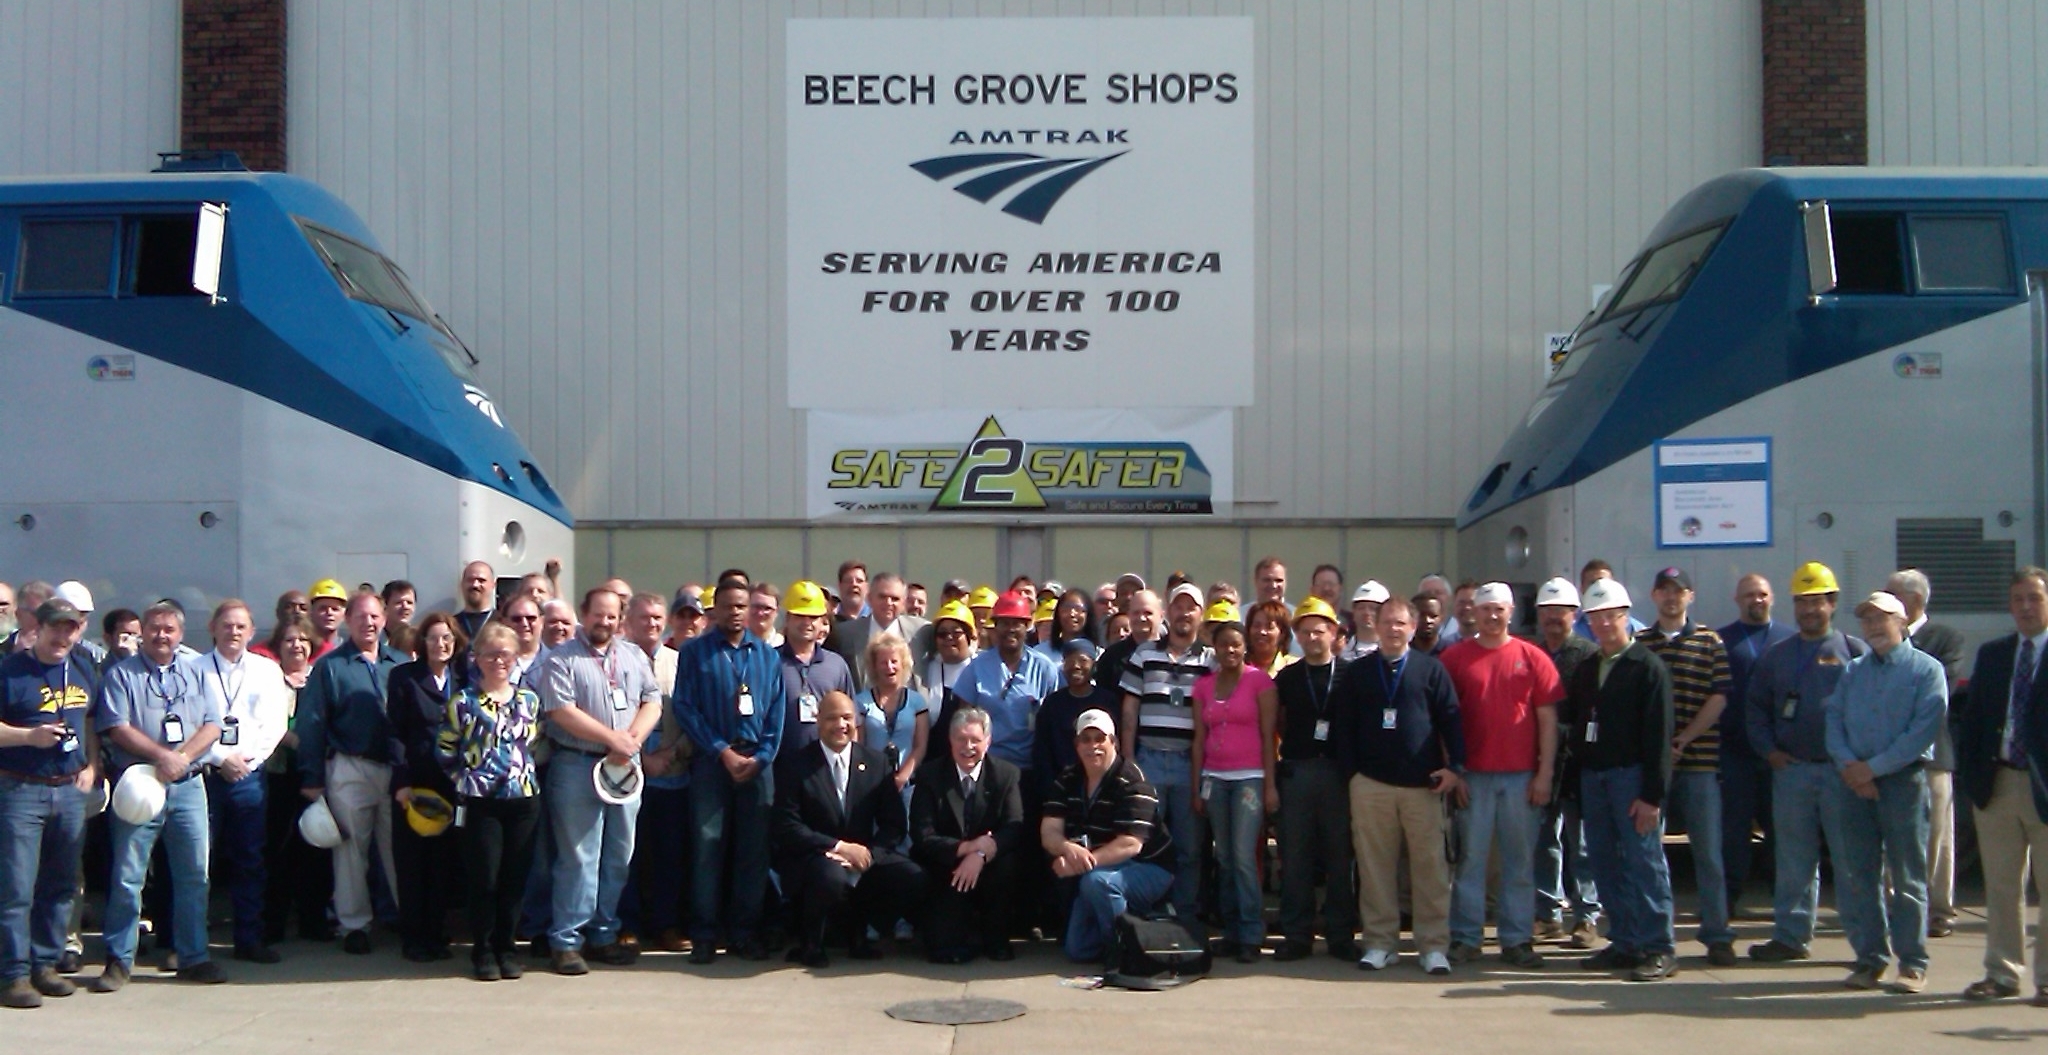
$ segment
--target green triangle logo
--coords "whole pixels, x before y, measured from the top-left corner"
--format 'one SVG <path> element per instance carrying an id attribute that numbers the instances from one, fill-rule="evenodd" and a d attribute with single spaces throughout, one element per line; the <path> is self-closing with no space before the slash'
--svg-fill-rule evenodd
<path id="1" fill-rule="evenodd" d="M 990 416 L 985 421 L 932 505 L 933 510 L 1008 509 L 1044 509 L 1047 504 L 1025 467 L 1025 442 L 1005 435 L 995 417 Z"/>

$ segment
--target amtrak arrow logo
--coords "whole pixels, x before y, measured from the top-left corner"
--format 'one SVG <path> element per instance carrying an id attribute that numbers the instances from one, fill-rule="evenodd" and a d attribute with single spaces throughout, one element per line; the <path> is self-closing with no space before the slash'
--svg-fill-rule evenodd
<path id="1" fill-rule="evenodd" d="M 1000 211 L 1040 225 L 1058 200 L 1082 178 L 1128 151 L 1121 151 L 1115 154 L 1090 158 L 1051 158 L 1031 153 L 1009 152 L 987 152 L 946 155 L 912 163 L 911 168 L 941 184 L 955 177 L 979 173 L 952 186 L 955 191 L 984 204 L 1021 183 L 1024 187 L 1009 199 Z"/>

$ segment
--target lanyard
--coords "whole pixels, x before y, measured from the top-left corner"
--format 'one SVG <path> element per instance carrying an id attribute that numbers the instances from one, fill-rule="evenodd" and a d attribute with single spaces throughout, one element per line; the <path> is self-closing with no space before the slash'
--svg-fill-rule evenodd
<path id="1" fill-rule="evenodd" d="M 231 689 L 221 668 L 218 653 L 212 657 L 212 664 L 230 713 L 234 709 L 243 679 L 243 672 L 239 664 L 233 668 L 237 674 L 235 687 Z"/>
<path id="2" fill-rule="evenodd" d="M 1389 663 L 1382 652 L 1378 673 L 1383 690 L 1386 707 L 1395 707 L 1398 690 L 1405 673 L 1405 665 L 1409 657 L 1404 653 L 1400 659 Z M 1388 677 L 1389 668 L 1393 674 L 1391 681 Z"/>
<path id="3" fill-rule="evenodd" d="M 174 667 L 170 666 L 160 668 L 146 662 L 145 679 L 148 690 L 161 701 L 167 710 L 174 699 L 183 696 L 182 680 Z M 171 677 L 166 687 L 164 675 L 167 671 Z M 66 676 L 68 689 L 68 662 Z M 172 689 L 177 693 L 174 697 Z"/>
<path id="4" fill-rule="evenodd" d="M 1329 696 L 1333 686 L 1335 663 L 1326 664 L 1325 680 L 1320 694 L 1316 692 L 1312 669 L 1305 668 L 1303 672 L 1314 713 L 1319 720 L 1326 715 Z"/>
<path id="5" fill-rule="evenodd" d="M 607 680 L 610 688 L 616 690 L 620 685 L 617 668 L 616 655 L 617 641 L 610 642 L 603 653 L 597 653 L 595 649 L 591 649 L 593 657 L 599 661 L 599 665 Z"/>

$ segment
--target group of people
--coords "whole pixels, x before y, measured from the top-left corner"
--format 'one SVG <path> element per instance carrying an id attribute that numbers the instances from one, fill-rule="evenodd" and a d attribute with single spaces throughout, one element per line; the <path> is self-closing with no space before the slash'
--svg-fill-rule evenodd
<path id="1" fill-rule="evenodd" d="M 1019 935 L 1054 936 L 1074 961 L 1102 960 L 1118 916 L 1171 917 L 1218 955 L 1256 964 L 1268 951 L 1264 855 L 1269 821 L 1277 837 L 1279 962 L 1326 951 L 1374 972 L 1396 964 L 1405 915 L 1420 969 L 1437 976 L 1482 958 L 1490 918 L 1502 963 L 1541 969 L 1540 943 L 1589 950 L 1583 966 L 1653 982 L 1676 973 L 1676 913 L 1663 835 L 1671 815 L 1684 824 L 1708 962 L 1736 964 L 1731 919 L 1752 873 L 1754 835 L 1767 832 L 1775 867 L 1772 937 L 1747 951 L 1766 964 L 1810 956 L 1824 844 L 1855 961 L 1848 986 L 1922 990 L 1930 940 L 1953 932 L 1953 790 L 1959 783 L 1974 812 L 1988 890 L 1986 976 L 1963 995 L 1985 1001 L 2021 993 L 2025 874 L 2048 854 L 2047 570 L 2021 569 L 2009 588 L 2016 633 L 1985 644 L 1963 680 L 1961 635 L 1927 619 L 1928 579 L 1907 569 L 1854 606 L 1859 636 L 1834 629 L 1839 590 L 1832 570 L 1809 562 L 1791 577 L 1795 623 L 1781 623 L 1765 576 L 1740 580 L 1737 621 L 1716 631 L 1694 621 L 1690 576 L 1664 568 L 1640 607 L 1602 561 L 1536 589 L 1426 577 L 1411 597 L 1318 566 L 1303 600 L 1289 602 L 1287 567 L 1264 559 L 1248 594 L 1175 575 L 1157 592 L 1132 573 L 1089 592 L 1020 577 L 1001 592 L 955 580 L 933 590 L 849 561 L 830 585 L 800 580 L 784 591 L 735 569 L 663 597 L 612 578 L 569 603 L 548 574 L 503 583 L 480 561 L 460 573 L 460 611 L 421 613 L 411 583 L 351 589 L 331 578 L 279 597 L 266 638 L 241 600 L 216 605 L 200 638 L 175 600 L 99 616 L 80 583 L 0 585 L 0 619 L 16 622 L 0 671 L 0 1005 L 29 1008 L 77 989 L 84 880 L 105 881 L 104 964 L 87 985 L 111 993 L 132 977 L 144 917 L 180 980 L 222 982 L 206 938 L 213 863 L 229 885 L 235 959 L 270 964 L 290 930 L 365 955 L 377 920 L 395 921 L 408 960 L 451 958 L 448 910 L 466 908 L 472 976 L 487 982 L 521 976 L 520 941 L 560 975 L 634 962 L 643 948 L 762 961 L 786 941 L 789 961 L 824 969 L 833 950 L 871 960 L 914 938 L 933 961 L 1008 960 Z M 2036 930 L 2033 996 L 2048 1005 L 2048 931 Z M 1521 603 L 1534 606 L 1533 633 L 1515 635 Z"/>

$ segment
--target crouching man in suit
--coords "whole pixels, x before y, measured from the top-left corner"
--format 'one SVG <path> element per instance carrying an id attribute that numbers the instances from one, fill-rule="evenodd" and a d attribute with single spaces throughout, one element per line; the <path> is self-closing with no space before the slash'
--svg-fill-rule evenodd
<path id="1" fill-rule="evenodd" d="M 816 969 L 829 966 L 823 943 L 835 918 L 849 933 L 849 955 L 856 960 L 881 958 L 866 934 L 870 923 L 884 930 L 919 904 L 925 883 L 923 869 L 891 848 L 901 845 L 906 833 L 906 811 L 886 760 L 875 749 L 853 741 L 857 721 L 854 702 L 843 692 L 831 691 L 820 700 L 817 718 L 818 739 L 789 759 L 786 779 L 778 783 L 772 826 L 775 865 L 799 911 L 799 944 L 789 952 L 788 959 Z"/>
<path id="2" fill-rule="evenodd" d="M 986 755 L 990 741 L 990 714 L 979 707 L 958 707 L 948 723 L 949 754 L 924 765 L 917 774 L 911 806 L 912 854 L 932 880 L 926 932 L 932 962 L 967 963 L 979 949 L 995 961 L 1011 961 L 1008 908 L 1015 895 L 1019 852 L 1027 835 L 1017 766 Z"/>

